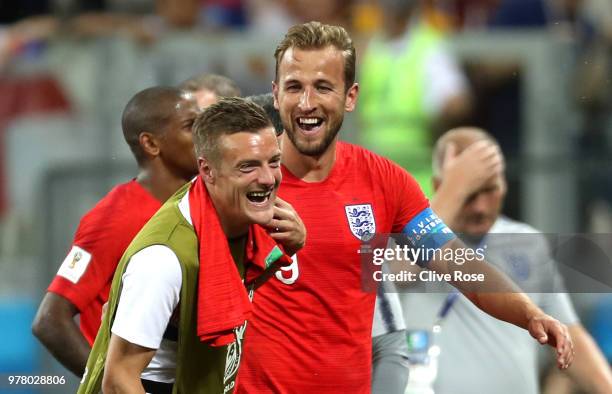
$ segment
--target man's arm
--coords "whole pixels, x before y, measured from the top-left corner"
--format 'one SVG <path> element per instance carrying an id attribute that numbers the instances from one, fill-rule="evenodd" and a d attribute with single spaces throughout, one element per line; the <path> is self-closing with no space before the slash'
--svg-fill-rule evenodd
<path id="1" fill-rule="evenodd" d="M 450 274 L 452 278 L 448 282 L 459 290 L 476 306 L 488 314 L 496 318 L 526 329 L 532 337 L 542 344 L 547 344 L 556 349 L 558 367 L 564 370 L 571 364 L 573 357 L 573 344 L 567 328 L 557 320 L 546 314 L 537 306 L 506 276 L 490 264 L 483 260 L 476 260 L 460 264 L 450 263 L 439 260 L 432 260 L 427 267 L 441 274 Z M 454 280 L 455 270 L 463 274 L 482 274 L 486 279 L 482 282 L 473 282 L 461 280 Z M 446 255 L 445 250 L 449 248 L 457 250 L 467 248 L 459 239 L 453 239 L 443 246 L 442 255 Z"/>
<path id="2" fill-rule="evenodd" d="M 112 323 L 110 339 L 102 385 L 104 393 L 144 393 L 140 378 L 142 372 L 147 366 L 160 346 L 167 326 L 175 309 L 178 305 L 182 283 L 182 270 L 176 254 L 165 245 L 152 245 L 141 250 L 133 255 L 122 276 L 122 287 Z"/>
<path id="3" fill-rule="evenodd" d="M 590 393 L 612 393 L 612 373 L 607 361 L 590 335 L 581 324 L 574 324 L 569 326 L 569 331 L 574 343 L 576 354 L 574 363 L 567 371 L 571 378 L 578 383 L 583 390 Z"/>
<path id="4" fill-rule="evenodd" d="M 32 332 L 57 360 L 65 367 L 79 377 L 83 375 L 90 349 L 89 344 L 81 332 L 74 319 L 74 316 L 79 313 L 78 308 L 65 298 L 52 292 L 47 292 L 40 305 L 32 326 Z"/>
<path id="5" fill-rule="evenodd" d="M 113 334 L 110 340 L 102 385 L 103 392 L 109 394 L 140 393 L 144 394 L 145 392 L 141 382 L 141 373 L 150 362 L 155 354 L 156 350 L 133 344 L 118 336 Z"/>

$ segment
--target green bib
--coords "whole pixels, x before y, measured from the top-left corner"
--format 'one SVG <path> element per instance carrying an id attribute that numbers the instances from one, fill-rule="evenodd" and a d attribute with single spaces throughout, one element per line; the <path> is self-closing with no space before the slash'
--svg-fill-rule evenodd
<path id="1" fill-rule="evenodd" d="M 394 161 L 409 171 L 417 180 L 424 191 L 431 192 L 431 156 L 432 152 L 431 119 L 424 109 L 423 100 L 425 89 L 425 64 L 431 50 L 438 47 L 442 38 L 439 32 L 425 24 L 420 24 L 411 30 L 406 49 L 395 57 L 380 39 L 374 38 L 368 48 L 361 67 L 360 80 L 361 89 L 360 93 L 361 141 L 364 145 Z"/>

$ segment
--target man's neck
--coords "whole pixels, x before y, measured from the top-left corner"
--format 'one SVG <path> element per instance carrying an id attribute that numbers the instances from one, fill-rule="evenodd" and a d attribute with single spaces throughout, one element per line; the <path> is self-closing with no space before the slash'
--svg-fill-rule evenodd
<path id="1" fill-rule="evenodd" d="M 285 134 L 283 143 L 282 160 L 283 165 L 296 177 L 305 182 L 311 183 L 324 181 L 329 175 L 334 165 L 336 157 L 336 148 L 337 138 L 333 141 L 322 155 L 318 156 L 310 156 L 301 154 Z"/>
<path id="2" fill-rule="evenodd" d="M 152 195 L 156 199 L 163 203 L 169 198 L 182 186 L 190 180 L 182 178 L 170 173 L 165 167 L 157 167 L 154 163 L 150 163 L 149 165 L 141 167 L 141 170 L 136 179 L 136 181 Z"/>

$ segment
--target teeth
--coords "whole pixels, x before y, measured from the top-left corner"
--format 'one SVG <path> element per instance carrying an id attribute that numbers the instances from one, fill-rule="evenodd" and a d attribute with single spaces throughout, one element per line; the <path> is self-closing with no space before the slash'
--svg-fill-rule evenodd
<path id="1" fill-rule="evenodd" d="M 319 119 L 317 118 L 300 118 L 299 121 L 300 123 L 305 124 L 313 125 L 318 123 L 319 121 Z"/>
<path id="2" fill-rule="evenodd" d="M 251 192 L 250 195 L 256 197 L 266 197 L 271 192 Z"/>

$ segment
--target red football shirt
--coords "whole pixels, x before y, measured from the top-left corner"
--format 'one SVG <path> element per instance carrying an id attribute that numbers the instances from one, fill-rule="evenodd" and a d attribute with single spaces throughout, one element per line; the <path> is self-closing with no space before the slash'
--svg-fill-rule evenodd
<path id="1" fill-rule="evenodd" d="M 304 223 L 308 232 L 305 247 L 297 253 L 297 269 L 281 272 L 259 289 L 254 299 L 254 316 L 249 322 L 245 337 L 243 358 L 237 384 L 237 393 L 273 392 L 278 393 L 337 393 L 339 389 L 352 394 L 370 392 L 371 359 L 371 331 L 376 293 L 365 293 L 361 286 L 361 261 L 358 253 L 362 232 L 399 233 L 413 217 L 430 205 L 415 181 L 407 172 L 391 162 L 360 147 L 340 142 L 337 146 L 336 162 L 328 178 L 320 183 L 307 183 L 297 178 L 284 168 L 279 195 L 294 206 Z"/>
<path id="2" fill-rule="evenodd" d="M 66 298 L 80 310 L 80 327 L 83 334 L 92 346 L 101 322 L 101 308 L 108 299 L 111 284 L 116 267 L 125 250 L 138 232 L 160 207 L 161 203 L 157 200 L 136 181 L 132 181 L 116 186 L 82 218 L 75 235 L 72 248 L 49 287 L 48 291 L 56 293 Z"/>

